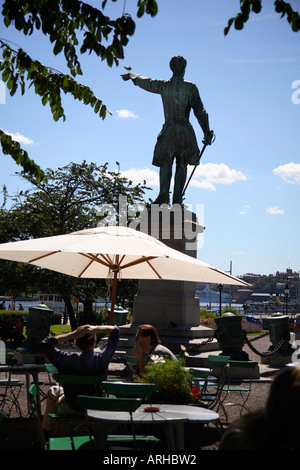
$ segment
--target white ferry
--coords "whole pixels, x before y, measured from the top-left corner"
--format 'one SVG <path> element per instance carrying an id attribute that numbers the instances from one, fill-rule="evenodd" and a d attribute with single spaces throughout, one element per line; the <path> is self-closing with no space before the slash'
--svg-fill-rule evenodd
<path id="1" fill-rule="evenodd" d="M 53 311 L 58 313 L 62 313 L 66 310 L 65 303 L 61 296 L 60 296 L 56 294 L 40 294 L 39 297 L 39 303 L 47 305 Z"/>

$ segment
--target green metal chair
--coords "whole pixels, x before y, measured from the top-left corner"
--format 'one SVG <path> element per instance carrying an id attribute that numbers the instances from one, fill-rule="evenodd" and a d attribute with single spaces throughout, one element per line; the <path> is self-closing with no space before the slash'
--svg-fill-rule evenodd
<path id="1" fill-rule="evenodd" d="M 52 378 L 52 374 L 58 372 L 57 368 L 52 364 L 50 363 L 45 363 L 44 366 L 46 374 L 47 372 L 48 379 L 46 380 L 39 381 L 39 385 L 42 386 L 48 387 L 48 388 L 56 384 L 56 381 Z M 47 399 L 47 392 L 43 391 L 41 387 L 40 390 L 39 388 L 41 398 L 40 401 Z"/>
<path id="2" fill-rule="evenodd" d="M 215 387 L 217 382 L 217 378 L 211 376 L 211 371 L 210 369 L 204 370 L 205 369 L 202 370 L 190 368 L 189 371 L 191 375 L 192 382 L 199 390 L 200 397 L 201 399 L 202 395 L 208 394 L 208 387 Z"/>
<path id="3" fill-rule="evenodd" d="M 32 384 L 29 389 L 29 395 L 31 407 L 31 411 L 35 424 L 38 436 L 38 439 L 43 450 L 93 450 L 96 448 L 94 436 L 90 434 L 87 436 L 75 436 L 75 435 L 68 437 L 56 437 L 50 438 L 48 442 L 46 441 L 44 433 L 42 426 L 37 404 L 37 389 L 35 384 Z"/>
<path id="4" fill-rule="evenodd" d="M 57 372 L 53 373 L 53 378 L 56 383 L 63 387 L 65 392 L 66 398 L 68 398 L 68 394 L 71 390 L 76 391 L 76 395 L 84 394 L 95 395 L 99 395 L 102 388 L 101 385 L 104 377 L 101 375 L 85 375 L 63 374 Z M 49 416 L 53 419 L 63 419 L 71 417 L 66 415 L 61 415 L 50 413 Z M 72 420 L 81 420 L 84 418 L 80 414 L 77 416 L 72 415 Z"/>
<path id="5" fill-rule="evenodd" d="M 219 413 L 221 409 L 225 415 L 226 413 L 223 404 L 224 397 L 223 394 L 223 390 L 228 374 L 229 369 L 228 362 L 230 358 L 229 356 L 224 356 L 208 355 L 208 366 L 211 370 L 213 375 L 217 377 L 217 382 L 208 387 L 206 391 L 202 394 L 201 399 L 206 405 L 209 408 Z"/>
<path id="6" fill-rule="evenodd" d="M 224 385 L 223 390 L 226 396 L 223 402 L 224 407 L 226 411 L 226 419 L 228 423 L 229 410 L 234 407 L 240 408 L 240 417 L 244 411 L 250 411 L 247 403 L 251 393 L 252 383 L 254 376 L 254 370 L 258 364 L 258 362 L 252 361 L 238 361 L 228 360 L 229 372 L 227 380 L 228 384 Z M 249 371 L 247 379 L 243 379 L 243 369 Z M 236 374 L 235 372 L 240 370 L 240 373 Z M 238 378 L 239 375 L 242 378 Z M 227 401 L 229 397 L 230 401 Z"/>
<path id="7" fill-rule="evenodd" d="M 6 365 L 11 366 L 5 378 L 0 378 L 0 409 L 9 417 L 13 408 L 18 412 L 20 417 L 22 417 L 21 407 L 18 400 L 23 384 L 23 382 L 18 379 L 12 378 L 13 370 L 14 366 L 17 364 L 17 360 L 8 356 L 6 358 Z"/>
<path id="8" fill-rule="evenodd" d="M 160 443 L 160 439 L 151 435 L 136 435 L 132 419 L 132 413 L 141 406 L 142 402 L 141 398 L 135 398 L 95 397 L 78 395 L 77 400 L 80 407 L 86 410 L 88 409 L 105 411 L 120 412 L 128 412 L 130 416 L 131 430 L 131 434 L 108 434 L 106 438 L 106 446 L 111 450 L 116 450 L 116 448 L 125 450 L 125 448 L 130 449 L 147 450 L 152 449 Z"/>

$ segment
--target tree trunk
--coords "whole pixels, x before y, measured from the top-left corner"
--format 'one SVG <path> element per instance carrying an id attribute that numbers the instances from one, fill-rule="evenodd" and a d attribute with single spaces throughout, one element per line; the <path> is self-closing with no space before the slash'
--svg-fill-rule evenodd
<path id="1" fill-rule="evenodd" d="M 91 324 L 93 305 L 93 300 L 91 299 L 85 299 L 83 303 L 84 304 L 83 317 L 83 324 Z"/>
<path id="2" fill-rule="evenodd" d="M 64 300 L 66 306 L 67 314 L 69 318 L 72 331 L 76 329 L 77 327 L 74 309 L 69 296 L 63 296 L 63 300 Z"/>

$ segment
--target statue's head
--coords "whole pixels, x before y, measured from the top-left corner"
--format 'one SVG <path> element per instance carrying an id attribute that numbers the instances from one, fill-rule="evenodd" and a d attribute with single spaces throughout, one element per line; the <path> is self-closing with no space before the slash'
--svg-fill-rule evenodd
<path id="1" fill-rule="evenodd" d="M 172 71 L 175 76 L 181 76 L 183 77 L 184 75 L 187 63 L 186 59 L 181 56 L 174 56 L 170 61 L 170 67 Z"/>

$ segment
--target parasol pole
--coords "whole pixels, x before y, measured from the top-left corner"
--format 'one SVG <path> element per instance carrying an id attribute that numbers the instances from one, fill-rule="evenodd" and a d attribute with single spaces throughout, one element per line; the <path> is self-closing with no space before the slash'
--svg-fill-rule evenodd
<path id="1" fill-rule="evenodd" d="M 111 308 L 109 321 L 109 325 L 113 325 L 114 315 L 114 309 L 116 297 L 117 284 L 117 280 L 118 272 L 117 269 L 114 273 L 113 282 L 112 292 L 111 299 Z"/>

